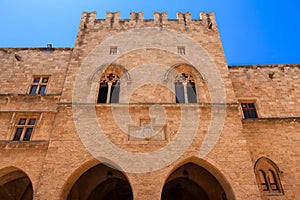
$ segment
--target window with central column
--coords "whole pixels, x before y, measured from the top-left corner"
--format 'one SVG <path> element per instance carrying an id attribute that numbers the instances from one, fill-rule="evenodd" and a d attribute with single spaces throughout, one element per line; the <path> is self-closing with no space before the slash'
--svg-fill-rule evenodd
<path id="1" fill-rule="evenodd" d="M 97 103 L 119 103 L 120 84 L 119 80 L 119 76 L 115 74 L 111 73 L 105 75 L 103 75 L 100 80 L 100 85 L 99 90 Z"/>
<path id="2" fill-rule="evenodd" d="M 197 103 L 197 98 L 196 91 L 195 82 L 192 76 L 188 74 L 184 73 L 181 74 L 176 76 L 175 79 L 175 89 L 176 99 L 176 103 Z"/>
<path id="3" fill-rule="evenodd" d="M 280 180 L 280 175 L 281 171 L 280 171 L 278 166 L 271 160 L 267 158 L 263 157 L 260 157 L 256 162 L 254 167 L 256 178 L 257 176 L 257 182 L 261 191 L 264 195 L 269 195 L 273 196 L 280 195 L 284 195 L 283 189 Z"/>

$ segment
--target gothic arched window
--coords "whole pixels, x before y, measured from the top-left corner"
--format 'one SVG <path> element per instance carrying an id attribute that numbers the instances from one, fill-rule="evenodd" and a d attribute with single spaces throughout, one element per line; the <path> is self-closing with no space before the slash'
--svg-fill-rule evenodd
<path id="1" fill-rule="evenodd" d="M 258 183 L 263 193 L 263 194 L 268 195 L 280 194 L 281 195 L 283 194 L 283 190 L 280 181 L 279 174 L 280 170 L 279 169 L 275 163 L 269 159 L 263 157 L 259 159 L 258 160 L 255 165 L 255 175 L 256 173 Z"/>
<path id="2" fill-rule="evenodd" d="M 119 80 L 119 76 L 112 73 L 104 75 L 103 75 L 100 80 L 100 85 L 99 90 L 97 103 L 119 103 L 120 84 Z"/>
<path id="3" fill-rule="evenodd" d="M 183 73 L 181 74 L 176 76 L 175 79 L 175 87 L 176 99 L 176 103 L 197 103 L 197 98 L 196 91 L 195 82 L 192 76 L 188 74 Z"/>

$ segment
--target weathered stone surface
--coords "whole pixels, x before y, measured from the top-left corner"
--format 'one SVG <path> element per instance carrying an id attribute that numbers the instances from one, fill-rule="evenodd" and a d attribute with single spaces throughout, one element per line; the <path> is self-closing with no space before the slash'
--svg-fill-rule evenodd
<path id="1" fill-rule="evenodd" d="M 190 173 L 190 177 L 198 179 L 214 177 L 220 184 L 229 199 L 272 199 L 273 197 L 264 195 L 254 173 L 254 166 L 259 157 L 267 157 L 275 162 L 281 171 L 280 178 L 284 194 L 274 197 L 277 199 L 300 199 L 300 149 L 299 145 L 300 135 L 300 90 L 299 65 L 245 66 L 227 66 L 215 19 L 213 13 L 201 13 L 201 20 L 193 20 L 190 13 L 177 13 L 178 20 L 168 19 L 167 13 L 155 13 L 152 20 L 144 19 L 143 13 L 131 13 L 130 19 L 120 19 L 120 13 L 107 13 L 106 19 L 96 19 L 96 13 L 83 12 L 74 48 L 54 49 L 24 48 L 20 49 L 8 48 L 0 49 L 0 156 L 0 178 L 18 169 L 27 174 L 32 183 L 34 199 L 66 199 L 72 188 L 79 177 L 93 167 L 101 163 L 106 163 L 122 171 L 125 176 L 118 175 L 114 178 L 126 177 L 131 187 L 134 199 L 160 199 L 166 181 L 178 175 L 171 173 L 188 163 L 193 163 L 207 170 L 212 176 Z M 99 82 L 103 75 L 112 73 L 120 75 L 120 95 L 118 104 L 97 104 Z M 175 91 L 175 77 L 183 73 L 192 75 L 195 84 L 198 104 L 176 104 Z M 37 121 L 30 141 L 12 141 L 16 130 L 15 126 L 19 118 L 35 117 Z M 33 76 L 50 76 L 45 95 L 28 95 Z M 259 119 L 244 119 L 239 102 L 255 102 Z M 134 128 L 136 134 L 141 133 L 141 139 L 130 139 L 129 134 Z M 185 47 L 185 55 L 178 55 L 177 47 Z M 110 47 L 117 47 L 117 55 L 110 55 Z M 110 171 L 100 177 L 113 176 Z M 160 135 L 151 137 L 157 130 Z M 151 131 L 143 132 L 144 127 Z M 82 181 L 88 186 L 89 182 Z"/>

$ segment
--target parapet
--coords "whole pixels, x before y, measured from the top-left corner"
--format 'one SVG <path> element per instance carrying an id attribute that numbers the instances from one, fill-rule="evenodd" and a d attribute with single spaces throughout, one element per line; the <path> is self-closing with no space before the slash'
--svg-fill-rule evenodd
<path id="1" fill-rule="evenodd" d="M 130 12 L 130 19 L 121 19 L 121 12 L 106 12 L 106 19 L 97 19 L 96 12 L 92 12 L 88 13 L 87 12 L 83 12 L 81 20 L 81 28 L 85 29 L 87 28 L 91 28 L 95 29 L 99 28 L 118 29 L 130 28 L 139 27 L 158 27 L 162 28 L 170 26 L 176 26 L 180 29 L 192 29 L 196 26 L 201 26 L 208 29 L 213 29 L 215 22 L 215 18 L 213 13 L 208 13 L 200 12 L 198 19 L 192 19 L 192 14 L 189 12 L 184 13 L 180 12 L 177 12 L 177 19 L 168 19 L 168 12 L 154 12 L 154 16 L 153 19 L 144 19 L 144 12 Z"/>

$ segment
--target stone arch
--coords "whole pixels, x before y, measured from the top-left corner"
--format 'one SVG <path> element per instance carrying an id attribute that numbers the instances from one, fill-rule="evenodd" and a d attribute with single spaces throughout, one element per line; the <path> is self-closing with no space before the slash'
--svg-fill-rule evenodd
<path id="1" fill-rule="evenodd" d="M 98 103 L 119 103 L 120 89 L 120 83 L 123 84 L 126 82 L 131 81 L 131 77 L 127 69 L 122 65 L 114 63 L 105 63 L 98 67 L 93 70 L 89 77 L 89 81 L 91 81 L 91 85 L 92 91 L 96 91 L 95 96 L 91 96 L 91 98 L 96 100 L 95 102 Z M 117 77 L 117 79 L 112 83 L 111 90 L 107 89 L 109 87 L 107 83 L 102 83 L 104 77 L 109 76 L 107 75 L 112 75 Z M 99 101 L 100 93 L 103 98 L 103 99 Z M 102 90 L 100 91 L 101 88 L 100 85 L 103 84 Z M 108 101 L 106 100 L 109 99 Z"/>
<path id="2" fill-rule="evenodd" d="M 63 188 L 61 195 L 60 195 L 62 199 L 66 199 L 68 195 L 68 193 L 78 178 L 86 171 L 90 168 L 100 163 L 99 162 L 97 159 L 92 159 L 80 165 L 77 169 L 73 171 L 69 177 L 67 179 L 64 184 L 62 188 Z"/>
<path id="3" fill-rule="evenodd" d="M 172 65 L 165 73 L 162 78 L 162 81 L 171 83 L 172 85 L 175 81 L 175 77 L 182 74 L 187 74 L 192 76 L 195 82 L 196 96 L 198 102 L 208 102 L 211 100 L 207 82 L 204 76 L 197 68 L 190 64 L 186 63 L 177 63 L 173 65 Z"/>
<path id="4" fill-rule="evenodd" d="M 175 196 L 181 199 L 187 198 L 188 199 L 196 199 L 202 197 L 199 199 L 220 199 L 235 200 L 235 196 L 233 191 L 228 181 L 218 169 L 205 160 L 194 157 L 192 157 L 176 165 L 169 173 L 164 184 L 161 197 L 162 200 L 167 200 L 169 196 L 167 195 L 172 195 L 172 192 L 175 192 Z"/>
<path id="5" fill-rule="evenodd" d="M 174 70 L 176 71 L 177 69 L 182 70 L 184 66 L 185 70 L 189 71 L 195 75 L 203 80 L 205 80 L 205 79 L 203 75 L 198 69 L 197 71 L 197 68 L 190 64 L 186 63 L 177 63 L 171 66 L 170 67 L 165 73 L 162 78 L 163 81 L 165 81 L 171 78 L 170 77 L 170 76 Z"/>
<path id="6" fill-rule="evenodd" d="M 33 188 L 32 183 L 28 175 L 22 170 L 18 168 L 11 166 L 10 167 L 6 167 L 0 170 L 0 199 L 13 199 L 32 200 L 33 198 Z"/>
<path id="7" fill-rule="evenodd" d="M 260 191 L 263 195 L 283 195 L 284 193 L 280 178 L 280 174 L 283 173 L 280 169 L 276 163 L 269 158 L 263 156 L 259 158 L 258 158 L 254 165 L 254 171 L 256 178 Z"/>
<path id="8" fill-rule="evenodd" d="M 262 162 L 266 162 L 273 166 L 278 172 L 283 173 L 276 163 L 269 158 L 265 156 L 261 156 L 261 157 L 257 159 L 254 165 L 254 170 L 258 169 L 257 168 L 258 163 L 264 161 Z"/>
<path id="9" fill-rule="evenodd" d="M 89 77 L 89 80 L 93 82 L 99 82 L 100 79 L 103 73 L 109 72 L 113 72 L 118 73 L 121 77 L 125 76 L 123 77 L 128 81 L 132 80 L 130 75 L 127 69 L 123 65 L 114 63 L 105 63 L 98 67 L 93 71 L 92 72 Z"/>
<path id="10" fill-rule="evenodd" d="M 117 199 L 121 196 L 124 196 L 124 200 L 129 200 L 133 199 L 133 192 L 131 183 L 130 183 L 127 175 L 109 161 L 107 162 L 100 162 L 95 159 L 82 165 L 72 173 L 64 187 L 64 190 L 62 196 L 63 199 L 71 200 L 84 199 L 92 200 L 95 199 L 110 199 L 112 200 Z"/>

